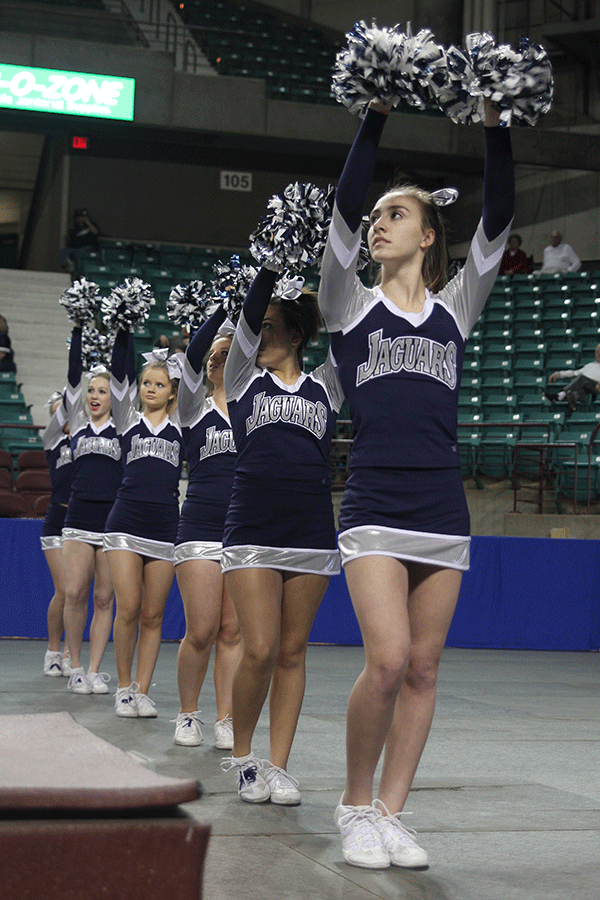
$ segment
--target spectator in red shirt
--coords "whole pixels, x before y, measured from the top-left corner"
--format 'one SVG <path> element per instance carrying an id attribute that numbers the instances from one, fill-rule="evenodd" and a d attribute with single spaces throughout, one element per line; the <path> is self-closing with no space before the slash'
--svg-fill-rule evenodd
<path id="1" fill-rule="evenodd" d="M 507 248 L 503 254 L 500 265 L 499 274 L 529 273 L 530 269 L 529 260 L 524 251 L 520 249 L 522 242 L 521 236 L 517 234 L 511 234 L 508 239 Z"/>

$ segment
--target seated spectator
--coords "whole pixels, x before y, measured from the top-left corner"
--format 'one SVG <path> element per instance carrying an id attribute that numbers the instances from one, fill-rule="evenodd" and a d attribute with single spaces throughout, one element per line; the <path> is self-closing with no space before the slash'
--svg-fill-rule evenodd
<path id="1" fill-rule="evenodd" d="M 164 334 L 160 334 L 156 339 L 154 343 L 154 348 L 169 348 L 169 338 Z"/>
<path id="2" fill-rule="evenodd" d="M 16 372 L 16 366 L 14 361 L 12 348 L 10 338 L 8 334 L 8 326 L 5 317 L 0 314 L 0 371 L 9 371 Z"/>
<path id="3" fill-rule="evenodd" d="M 76 251 L 85 248 L 99 250 L 99 242 L 100 230 L 98 224 L 91 218 L 87 209 L 81 208 L 74 211 L 72 223 L 65 240 L 65 246 L 61 251 L 60 257 L 61 267 L 68 271 L 73 271 Z"/>
<path id="4" fill-rule="evenodd" d="M 552 373 L 549 378 L 550 384 L 561 378 L 568 378 L 572 379 L 564 389 L 560 390 L 546 388 L 544 394 L 547 399 L 554 401 L 566 400 L 571 410 L 575 410 L 578 404 L 582 403 L 587 393 L 594 396 L 600 392 L 600 343 L 595 348 L 595 361 L 587 363 L 580 370 L 563 370 Z"/>
<path id="5" fill-rule="evenodd" d="M 500 265 L 499 274 L 512 274 L 516 273 L 527 274 L 530 270 L 529 260 L 525 252 L 521 250 L 522 238 L 517 233 L 509 235 L 507 246 L 503 254 Z"/>
<path id="6" fill-rule="evenodd" d="M 541 272 L 552 274 L 556 273 L 575 272 L 581 268 L 581 261 L 575 253 L 571 246 L 563 242 L 562 235 L 559 231 L 553 230 L 550 236 L 550 245 L 544 249 L 543 262 Z"/>

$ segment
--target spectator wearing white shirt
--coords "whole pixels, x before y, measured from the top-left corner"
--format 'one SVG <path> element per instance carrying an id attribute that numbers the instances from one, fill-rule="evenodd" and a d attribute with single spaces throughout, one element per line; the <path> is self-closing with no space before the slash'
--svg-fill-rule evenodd
<path id="1" fill-rule="evenodd" d="M 586 392 L 595 396 L 600 391 L 600 343 L 595 348 L 595 361 L 587 363 L 579 370 L 562 370 L 552 373 L 549 378 L 550 384 L 561 378 L 569 378 L 573 379 L 566 387 L 555 394 L 552 389 L 546 389 L 545 394 L 547 399 L 560 401 L 566 400 L 572 410 L 576 409 L 578 404 L 584 400 Z"/>
<path id="2" fill-rule="evenodd" d="M 550 245 L 544 249 L 543 258 L 542 272 L 551 274 L 555 273 L 576 272 L 581 268 L 581 262 L 570 245 L 562 241 L 562 235 L 558 230 L 553 230 L 550 236 Z"/>

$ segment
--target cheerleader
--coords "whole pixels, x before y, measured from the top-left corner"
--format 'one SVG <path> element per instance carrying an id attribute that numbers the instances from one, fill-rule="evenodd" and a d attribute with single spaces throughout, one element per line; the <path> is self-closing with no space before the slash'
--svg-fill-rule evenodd
<path id="1" fill-rule="evenodd" d="M 51 498 L 42 528 L 41 544 L 54 585 L 54 593 L 49 605 L 47 614 L 49 641 L 44 660 L 43 671 L 46 676 L 71 676 L 70 656 L 67 643 L 62 653 L 60 647 L 64 626 L 65 585 L 62 548 L 62 534 L 73 473 L 72 456 L 67 415 L 62 393 L 56 390 L 48 400 L 52 420 L 42 434 L 42 443 L 44 448 L 51 480 Z"/>
<path id="2" fill-rule="evenodd" d="M 176 744 L 196 746 L 202 742 L 202 735 L 198 699 L 206 673 L 213 643 L 215 647 L 214 678 L 217 715 L 214 730 L 216 748 L 231 750 L 233 745 L 231 702 L 233 676 L 239 660 L 240 642 L 238 622 L 231 599 L 226 589 L 220 563 L 224 522 L 230 498 L 235 459 L 235 446 L 228 414 L 223 383 L 223 370 L 231 342 L 233 328 L 223 327 L 225 312 L 219 307 L 196 333 L 188 346 L 178 392 L 178 411 L 189 470 L 189 483 L 180 516 L 174 559 L 178 583 L 185 610 L 186 632 L 178 652 L 177 675 L 180 698 L 180 712 L 176 720 L 174 740 Z M 209 395 L 203 384 L 203 361 L 206 355 L 206 380 L 213 386 Z"/>
<path id="3" fill-rule="evenodd" d="M 128 392 L 126 361 L 133 345 L 132 335 L 120 328 L 113 347 L 111 386 L 114 420 L 121 442 L 124 466 L 123 479 L 113 508 L 106 523 L 103 543 L 116 594 L 116 614 L 113 632 L 118 678 L 115 705 L 117 716 L 151 718 L 157 715 L 156 708 L 148 693 L 160 646 L 164 610 L 174 576 L 173 548 L 178 522 L 178 488 L 181 470 L 181 430 L 170 416 L 176 406 L 177 380 L 173 377 L 181 371 L 177 358 L 166 359 L 166 351 L 155 351 L 144 356 L 150 358 L 140 374 L 139 393 L 142 413 L 136 411 Z M 135 682 L 131 673 L 137 642 L 137 668 Z"/>
<path id="4" fill-rule="evenodd" d="M 485 123 L 486 154 L 483 214 L 463 270 L 447 285 L 444 276 L 445 247 L 444 232 L 435 196 L 409 185 L 391 189 L 378 200 L 369 217 L 368 243 L 373 260 L 381 266 L 381 282 L 373 289 L 364 287 L 354 273 L 361 239 L 361 215 L 374 165 L 376 148 L 390 106 L 372 100 L 340 179 L 322 271 L 320 302 L 355 430 L 349 474 L 339 519 L 339 545 L 349 590 L 362 632 L 366 662 L 349 698 L 347 725 L 347 781 L 335 815 L 346 863 L 371 868 L 425 866 L 428 857 L 399 819 L 429 732 L 434 709 L 437 669 L 460 589 L 461 575 L 469 563 L 469 518 L 462 483 L 456 432 L 458 396 L 464 348 L 470 330 L 479 317 L 496 276 L 514 210 L 514 179 L 509 130 L 498 126 L 499 116 L 486 102 Z M 373 774 L 383 751 L 383 766 L 377 799 L 373 800 Z"/>
<path id="5" fill-rule="evenodd" d="M 69 368 L 66 403 L 73 458 L 73 480 L 62 535 L 62 547 L 65 578 L 65 606 L 64 619 L 66 640 L 71 654 L 71 672 L 68 688 L 78 694 L 108 693 L 107 682 L 111 677 L 98 671 L 112 629 L 114 592 L 107 563 L 102 553 L 103 530 L 122 478 L 121 451 L 111 412 L 109 373 L 105 366 L 96 366 L 90 371 L 85 396 L 81 384 L 81 356 L 82 328 L 77 326 L 73 329 L 69 355 Z M 87 676 L 81 662 L 82 639 L 87 617 L 88 597 L 92 579 L 94 583 L 94 613 L 90 630 L 90 665 Z"/>
<path id="6" fill-rule="evenodd" d="M 279 295 L 273 295 L 277 275 L 262 267 L 249 290 L 225 366 L 225 390 L 238 455 L 231 499 L 224 530 L 222 565 L 238 617 L 242 638 L 242 655 L 233 684 L 234 747 L 232 757 L 223 761 L 222 769 L 235 771 L 240 799 L 250 802 L 270 801 L 287 806 L 301 803 L 298 781 L 286 771 L 305 689 L 305 657 L 310 629 L 331 575 L 339 571 L 327 457 L 336 416 L 343 400 L 335 369 L 330 359 L 308 376 L 302 372 L 302 350 L 317 335 L 320 322 L 316 299 L 292 284 Z M 251 740 L 270 686 L 270 763 L 260 760 L 252 753 Z"/>

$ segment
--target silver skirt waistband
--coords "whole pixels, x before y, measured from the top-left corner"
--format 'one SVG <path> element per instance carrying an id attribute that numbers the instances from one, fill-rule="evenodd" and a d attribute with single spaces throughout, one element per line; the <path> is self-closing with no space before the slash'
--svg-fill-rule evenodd
<path id="1" fill-rule="evenodd" d="M 52 535 L 50 536 L 41 536 L 40 540 L 41 542 L 41 548 L 43 551 L 62 548 L 62 537 L 59 535 Z"/>
<path id="2" fill-rule="evenodd" d="M 173 562 L 173 543 L 156 541 L 131 535 L 124 533 L 116 533 L 112 532 L 103 534 L 103 548 L 104 552 L 115 550 L 127 550 L 148 557 Z"/>
<path id="3" fill-rule="evenodd" d="M 255 545 L 238 545 L 223 549 L 221 559 L 222 568 L 224 572 L 241 568 L 256 567 L 332 576 L 340 573 L 340 560 L 338 550 L 332 550 L 295 548 L 283 548 Z"/>
<path id="4" fill-rule="evenodd" d="M 207 560 L 221 562 L 222 546 L 222 542 L 198 541 L 188 541 L 175 546 L 173 562 L 175 566 L 183 562 L 191 560 Z"/>
<path id="5" fill-rule="evenodd" d="M 387 556 L 465 571 L 469 568 L 469 555 L 470 537 L 401 530 L 376 526 L 359 526 L 340 533 L 338 541 L 343 566 L 349 561 L 363 556 L 372 555 Z"/>
<path id="6" fill-rule="evenodd" d="M 75 540 L 102 547 L 104 534 L 73 528 L 63 528 L 62 533 L 62 541 Z"/>

